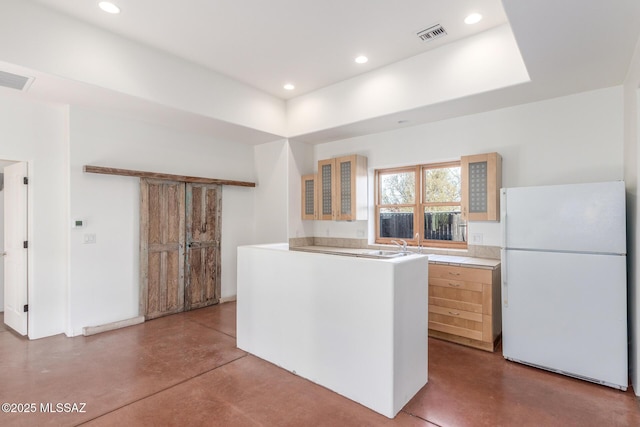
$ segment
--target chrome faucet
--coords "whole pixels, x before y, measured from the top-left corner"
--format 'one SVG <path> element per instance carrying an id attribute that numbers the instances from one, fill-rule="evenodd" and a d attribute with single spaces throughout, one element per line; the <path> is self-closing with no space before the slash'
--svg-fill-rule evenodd
<path id="1" fill-rule="evenodd" d="M 390 242 L 396 245 L 403 250 L 401 251 L 403 252 L 407 252 L 407 243 L 405 240 L 401 239 L 400 240 L 401 243 L 397 242 L 396 240 L 393 240 Z"/>

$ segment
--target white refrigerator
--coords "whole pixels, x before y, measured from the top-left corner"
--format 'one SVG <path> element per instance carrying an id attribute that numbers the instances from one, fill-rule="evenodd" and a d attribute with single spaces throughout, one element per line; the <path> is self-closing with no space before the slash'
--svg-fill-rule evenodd
<path id="1" fill-rule="evenodd" d="M 625 190 L 623 181 L 598 183 L 512 188 L 502 188 L 501 195 L 502 248 L 501 252 L 502 288 L 503 355 L 507 359 L 623 390 L 628 387 L 627 332 L 626 236 Z"/>

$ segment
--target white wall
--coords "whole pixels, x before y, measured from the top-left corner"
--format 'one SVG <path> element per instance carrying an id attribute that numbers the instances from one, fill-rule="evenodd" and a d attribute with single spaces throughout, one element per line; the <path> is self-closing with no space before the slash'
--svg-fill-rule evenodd
<path id="1" fill-rule="evenodd" d="M 373 200 L 373 169 L 420 163 L 440 162 L 458 159 L 463 155 L 497 151 L 503 156 L 503 186 L 508 187 L 602 181 L 623 179 L 623 101 L 621 86 L 507 108 L 393 131 L 316 145 L 316 160 L 354 153 L 367 156 L 369 169 L 369 200 Z M 348 222 L 315 221 L 315 236 L 325 236 L 357 238 L 359 230 L 367 226 L 362 221 Z M 500 246 L 500 223 L 492 222 L 472 222 L 469 226 L 470 232 L 483 234 L 483 245 Z M 368 223 L 368 238 L 373 239 L 373 219 Z M 370 202 L 370 218 L 373 218 L 373 204 Z"/>
<path id="2" fill-rule="evenodd" d="M 288 236 L 289 203 L 288 176 L 289 144 L 286 139 L 260 145 L 255 147 L 255 167 L 257 178 L 257 187 L 255 193 L 255 243 L 282 243 L 287 242 Z"/>
<path id="3" fill-rule="evenodd" d="M 0 252 L 4 252 L 4 196 L 5 192 L 2 188 L 0 191 Z M 0 312 L 4 312 L 4 262 L 0 260 Z M 12 162 L 0 160 L 0 173 L 2 173 L 2 169 L 6 166 L 11 164 Z"/>
<path id="4" fill-rule="evenodd" d="M 223 186 L 222 207 L 222 249 L 221 253 L 222 273 L 222 279 L 221 298 L 226 299 L 237 296 L 237 247 L 255 243 L 255 230 L 254 225 L 256 212 L 255 201 L 255 194 L 256 188 L 227 186 Z M 244 180 L 255 182 L 255 178 Z"/>
<path id="5" fill-rule="evenodd" d="M 290 151 L 289 158 L 289 210 L 288 233 L 289 237 L 293 238 L 298 237 L 313 237 L 314 227 L 313 221 L 304 221 L 301 219 L 302 199 L 302 193 L 301 176 L 309 174 L 315 173 L 317 168 L 314 153 L 313 146 L 299 142 L 289 141 L 289 147 Z"/>
<path id="6" fill-rule="evenodd" d="M 182 110 L 275 134 L 285 134 L 285 101 L 200 66 L 147 47 L 31 2 L 19 0 L 3 0 L 0 18 L 0 49 L 3 61 L 64 78 L 104 88 Z"/>
<path id="7" fill-rule="evenodd" d="M 638 167 L 640 128 L 640 41 L 639 39 L 624 85 L 624 130 L 625 146 L 624 161 L 627 199 L 628 253 L 627 257 L 628 265 L 629 331 L 631 342 L 629 355 L 630 377 L 636 395 L 640 396 L 640 296 L 638 270 L 640 263 L 640 251 L 638 247 L 640 240 L 640 229 L 638 225 L 638 182 L 639 178 Z"/>
<path id="8" fill-rule="evenodd" d="M 4 251 L 4 197 L 5 193 L 3 189 L 0 192 L 0 253 Z M 0 259 L 0 312 L 4 312 L 4 262 Z M 10 161 L 0 160 L 0 173 L 3 173 L 3 169 L 4 167 L 14 163 Z"/>
<path id="9" fill-rule="evenodd" d="M 87 228 L 70 230 L 69 321 L 67 335 L 79 335 L 85 326 L 94 326 L 138 316 L 139 220 L 139 180 L 135 178 L 82 173 L 82 165 L 95 165 L 176 174 L 255 182 L 253 147 L 216 140 L 202 135 L 190 134 L 72 106 L 70 114 L 70 219 L 81 218 L 87 221 Z M 236 246 L 253 242 L 254 188 L 224 186 L 223 191 L 222 212 L 222 298 L 236 294 Z M 87 233 L 96 234 L 97 244 L 83 244 L 83 236 Z"/>
<path id="10" fill-rule="evenodd" d="M 62 106 L 26 101 L 22 96 L 13 96 L 9 89 L 7 96 L 0 96 L 0 159 L 28 161 L 30 180 L 28 201 L 29 205 L 29 265 L 28 269 L 29 281 L 28 297 L 30 310 L 28 320 L 28 336 L 33 339 L 61 333 L 65 330 L 68 235 L 66 231 L 68 199 L 68 132 L 67 125 L 68 109 Z"/>
<path id="11" fill-rule="evenodd" d="M 530 81 L 529 77 L 510 27 L 506 24 L 476 35 L 454 42 L 401 61 L 289 100 L 287 104 L 287 127 L 289 137 L 300 135 L 425 106 L 439 103 Z"/>
<path id="12" fill-rule="evenodd" d="M 255 147 L 255 166 L 258 183 L 255 194 L 255 227 L 256 243 L 286 243 L 290 237 L 302 237 L 313 236 L 313 221 L 302 221 L 300 212 L 301 202 L 301 183 L 300 176 L 314 172 L 315 163 L 312 146 L 304 143 L 282 140 Z"/>

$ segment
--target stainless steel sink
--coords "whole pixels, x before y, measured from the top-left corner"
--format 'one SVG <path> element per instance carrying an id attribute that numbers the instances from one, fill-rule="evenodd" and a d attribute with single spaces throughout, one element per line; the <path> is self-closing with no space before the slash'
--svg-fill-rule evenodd
<path id="1" fill-rule="evenodd" d="M 371 250 L 369 251 L 363 252 L 362 255 L 373 256 L 383 258 L 391 258 L 401 256 L 405 256 L 409 253 L 405 252 L 404 252 L 385 250 Z"/>

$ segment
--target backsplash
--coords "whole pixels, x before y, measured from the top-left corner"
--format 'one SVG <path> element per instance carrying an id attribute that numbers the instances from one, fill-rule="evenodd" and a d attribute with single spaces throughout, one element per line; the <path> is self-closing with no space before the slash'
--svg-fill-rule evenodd
<path id="1" fill-rule="evenodd" d="M 368 244 L 367 239 L 336 238 L 326 237 L 304 237 L 300 238 L 289 238 L 289 247 L 312 246 L 319 246 L 362 249 L 370 248 L 372 249 L 379 248 L 387 248 L 387 245 Z M 468 245 L 467 250 L 453 249 L 446 249 L 423 247 L 422 252 L 426 254 L 453 255 L 457 256 L 464 255 L 473 257 L 500 260 L 500 247 L 496 246 L 472 245 Z M 418 247 L 409 247 L 408 250 L 418 252 Z"/>

